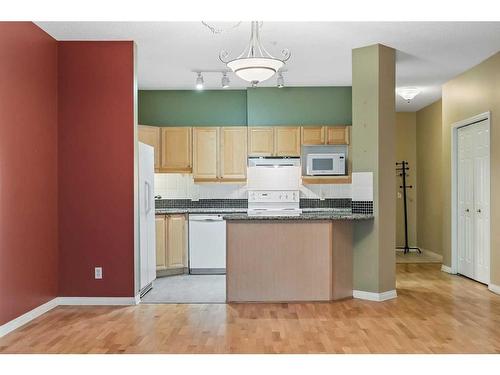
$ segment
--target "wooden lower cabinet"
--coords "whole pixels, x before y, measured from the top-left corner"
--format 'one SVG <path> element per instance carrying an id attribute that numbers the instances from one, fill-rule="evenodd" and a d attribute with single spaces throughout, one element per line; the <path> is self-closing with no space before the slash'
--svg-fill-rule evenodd
<path id="1" fill-rule="evenodd" d="M 157 271 L 160 271 L 187 268 L 187 222 L 186 215 L 182 214 L 175 214 L 173 215 L 157 215 L 155 220 L 156 226 L 156 249 Z"/>
<path id="2" fill-rule="evenodd" d="M 166 269 L 166 217 L 163 215 L 157 215 L 155 218 L 155 224 L 156 246 L 156 266 L 157 270 L 161 270 Z"/>
<path id="3" fill-rule="evenodd" d="M 167 218 L 167 268 L 182 268 L 187 267 L 187 252 L 186 229 L 187 229 L 186 222 L 186 215 L 169 215 Z"/>

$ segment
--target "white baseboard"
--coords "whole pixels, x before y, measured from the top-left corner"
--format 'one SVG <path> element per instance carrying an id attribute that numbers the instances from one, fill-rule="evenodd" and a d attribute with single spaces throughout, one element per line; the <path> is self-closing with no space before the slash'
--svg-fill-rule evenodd
<path id="1" fill-rule="evenodd" d="M 0 326 L 0 337 L 1 337 L 22 326 L 33 320 L 43 314 L 58 306 L 64 306 L 103 305 L 101 306 L 110 305 L 115 306 L 134 305 L 138 304 L 140 300 L 139 296 L 133 297 L 57 297 L 44 304 L 39 306 L 32 310 Z"/>
<path id="2" fill-rule="evenodd" d="M 387 300 L 396 298 L 397 294 L 396 290 L 392 290 L 381 293 L 368 292 L 364 291 L 357 290 L 353 290 L 353 297 L 359 299 L 367 300 L 371 301 L 375 301 L 379 302 Z"/>
<path id="3" fill-rule="evenodd" d="M 45 313 L 58 306 L 57 298 L 55 298 L 39 306 L 16 318 L 0 326 L 0 337 L 1 337 L 22 326 L 35 319 Z"/>
<path id="4" fill-rule="evenodd" d="M 64 306 L 73 305 L 77 306 L 80 305 L 136 305 L 136 297 L 57 297 L 58 305 L 66 305 Z"/>
<path id="5" fill-rule="evenodd" d="M 452 270 L 452 268 L 443 264 L 442 263 L 441 270 L 441 271 L 451 274 L 455 274 Z"/>
<path id="6" fill-rule="evenodd" d="M 493 284 L 489 284 L 488 287 L 489 290 L 496 294 L 499 294 L 500 296 L 500 286 L 498 285 Z"/>

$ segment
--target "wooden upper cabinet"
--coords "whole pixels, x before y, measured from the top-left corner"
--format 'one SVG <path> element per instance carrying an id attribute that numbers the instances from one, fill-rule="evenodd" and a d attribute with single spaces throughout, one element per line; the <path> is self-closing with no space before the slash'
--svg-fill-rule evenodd
<path id="1" fill-rule="evenodd" d="M 218 138 L 219 128 L 215 127 L 198 127 L 193 129 L 193 175 L 194 179 L 217 179 L 218 175 Z"/>
<path id="2" fill-rule="evenodd" d="M 166 249 L 167 251 L 166 244 L 166 221 L 165 216 L 161 215 L 157 215 L 155 218 L 155 225 L 156 247 L 156 269 L 161 270 L 166 269 L 167 265 L 167 260 L 166 256 L 167 254 Z"/>
<path id="3" fill-rule="evenodd" d="M 161 148 L 160 171 L 167 172 L 192 172 L 192 128 L 188 127 L 163 127 L 161 130 Z"/>
<path id="4" fill-rule="evenodd" d="M 143 143 L 150 145 L 154 148 L 154 164 L 155 172 L 158 172 L 160 168 L 160 151 L 161 153 L 160 144 L 160 128 L 155 126 L 138 125 L 138 140 Z"/>
<path id="5" fill-rule="evenodd" d="M 301 127 L 302 139 L 302 144 L 307 145 L 321 145 L 325 144 L 325 126 L 305 126 Z"/>
<path id="6" fill-rule="evenodd" d="M 248 156 L 273 156 L 274 148 L 274 131 L 273 127 L 248 127 Z"/>
<path id="7" fill-rule="evenodd" d="M 186 217 L 185 215 L 168 215 L 166 221 L 167 219 L 167 268 L 180 268 L 187 267 L 187 262 Z"/>
<path id="8" fill-rule="evenodd" d="M 274 127 L 274 143 L 275 141 L 274 150 L 274 156 L 300 156 L 301 146 L 301 136 L 300 127 Z"/>
<path id="9" fill-rule="evenodd" d="M 348 145 L 349 143 L 349 133 L 350 127 L 346 126 L 330 126 L 328 127 L 327 128 L 327 144 L 334 145 Z"/>
<path id="10" fill-rule="evenodd" d="M 247 127 L 222 127 L 220 130 L 220 151 L 219 155 L 220 159 L 219 176 L 221 179 L 234 180 L 242 180 L 246 179 L 247 163 Z"/>

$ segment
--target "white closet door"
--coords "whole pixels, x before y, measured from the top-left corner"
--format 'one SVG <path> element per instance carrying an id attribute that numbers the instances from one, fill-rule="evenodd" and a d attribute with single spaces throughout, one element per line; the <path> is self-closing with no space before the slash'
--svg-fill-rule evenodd
<path id="1" fill-rule="evenodd" d="M 474 204 L 473 199 L 473 180 L 474 172 L 473 167 L 472 144 L 472 134 L 470 127 L 458 128 L 458 211 L 458 272 L 463 275 L 472 278 L 474 277 L 473 235 L 473 208 Z"/>
<path id="2" fill-rule="evenodd" d="M 458 129 L 458 252 L 458 273 L 484 283 L 489 283 L 490 267 L 490 234 L 489 211 L 490 200 L 489 151 L 489 134 L 486 120 Z"/>
<path id="3" fill-rule="evenodd" d="M 472 134 L 473 144 L 474 170 L 474 253 L 475 257 L 474 262 L 474 279 L 483 283 L 489 283 L 490 275 L 490 242 L 490 224 L 489 220 L 490 192 L 489 139 L 488 129 L 486 121 L 481 122 L 470 126 Z"/>

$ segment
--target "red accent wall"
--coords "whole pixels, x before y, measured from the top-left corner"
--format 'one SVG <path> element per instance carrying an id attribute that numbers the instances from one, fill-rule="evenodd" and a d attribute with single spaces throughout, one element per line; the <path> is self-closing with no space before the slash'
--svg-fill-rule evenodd
<path id="1" fill-rule="evenodd" d="M 57 296 L 58 280 L 57 268 L 58 258 L 57 231 L 57 42 L 31 22 L 0 22 L 0 326 Z"/>
<path id="2" fill-rule="evenodd" d="M 58 56 L 59 126 L 58 140 L 59 184 L 59 249 L 60 253 L 59 282 L 59 296 L 97 296 L 114 297 L 134 295 L 134 228 L 133 215 L 134 69 L 133 42 L 59 42 Z M 97 265 L 103 267 L 103 280 L 94 280 L 94 269 Z"/>

